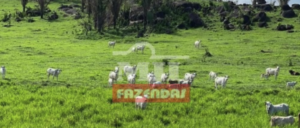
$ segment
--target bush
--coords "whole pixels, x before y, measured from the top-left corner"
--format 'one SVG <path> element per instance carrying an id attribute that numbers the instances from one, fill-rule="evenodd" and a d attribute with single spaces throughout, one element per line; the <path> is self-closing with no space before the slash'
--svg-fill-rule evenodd
<path id="1" fill-rule="evenodd" d="M 36 4 L 34 8 L 28 7 L 26 7 L 26 12 L 25 10 L 26 15 L 35 17 L 36 16 L 40 16 L 41 15 L 39 7 L 38 7 Z M 46 8 L 44 12 L 44 14 L 46 14 L 52 11 L 47 7 Z"/>
<path id="2" fill-rule="evenodd" d="M 6 22 L 10 20 L 11 16 L 10 12 L 9 14 L 7 13 L 6 12 L 1 20 L 2 22 Z"/>
<path id="3" fill-rule="evenodd" d="M 27 22 L 31 23 L 35 21 L 34 19 L 30 17 L 30 18 L 27 19 Z"/>
<path id="4" fill-rule="evenodd" d="M 48 21 L 52 21 L 58 19 L 59 18 L 58 14 L 54 11 L 55 12 L 51 12 L 47 17 Z"/>

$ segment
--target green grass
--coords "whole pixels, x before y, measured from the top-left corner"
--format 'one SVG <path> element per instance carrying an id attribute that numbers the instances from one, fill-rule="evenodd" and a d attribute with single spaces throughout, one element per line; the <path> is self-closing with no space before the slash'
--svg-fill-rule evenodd
<path id="1" fill-rule="evenodd" d="M 108 48 L 107 41 L 116 39 L 106 37 L 96 40 L 78 40 L 72 32 L 80 29 L 76 21 L 71 18 L 61 18 L 57 21 L 49 22 L 36 17 L 34 23 L 20 22 L 12 22 L 13 27 L 7 28 L 1 26 L 8 23 L 0 22 L 1 59 L 0 64 L 6 66 L 8 80 L 0 80 L 0 127 L 14 127 L 18 128 L 27 127 L 93 127 L 101 128 L 112 127 L 132 127 L 136 128 L 143 127 L 151 128 L 155 127 L 186 128 L 192 127 L 223 128 L 262 128 L 269 127 L 269 119 L 264 104 L 265 100 L 275 104 L 283 102 L 288 103 L 290 107 L 290 115 L 297 116 L 300 106 L 299 87 L 288 91 L 284 85 L 288 81 L 299 81 L 299 77 L 288 75 L 289 68 L 300 72 L 299 32 L 291 33 L 270 30 L 276 27 L 277 23 L 273 21 L 269 23 L 270 28 L 256 28 L 252 31 L 226 31 L 218 27 L 222 24 L 217 22 L 215 28 L 217 32 L 200 28 L 199 29 L 181 30 L 175 34 L 170 35 L 164 34 L 150 34 L 149 37 L 137 39 L 132 36 L 116 37 L 117 43 L 114 49 Z M 113 56 L 112 51 L 125 51 L 139 41 L 147 41 L 154 46 L 157 55 L 185 55 L 190 56 L 190 60 L 175 60 L 180 63 L 179 74 L 182 79 L 186 72 L 197 72 L 197 76 L 191 89 L 191 101 L 187 103 L 150 103 L 145 111 L 134 110 L 134 103 L 111 103 L 112 89 L 107 87 L 108 75 L 110 71 L 114 69 L 118 62 L 128 62 L 133 65 L 142 62 L 162 62 L 162 60 L 148 60 L 152 53 L 147 47 L 144 54 L 131 53 L 130 56 Z M 209 81 L 208 74 L 211 70 L 216 72 L 220 75 L 229 75 L 229 80 L 225 89 L 214 90 L 214 82 Z M 266 67 L 276 67 L 278 64 L 281 68 L 277 81 L 272 77 L 268 80 L 261 79 L 260 74 L 265 72 Z M 59 68 L 63 70 L 58 82 L 51 79 L 47 82 L 46 70 L 48 67 Z M 0 8 L 12 11 L 16 8 L 22 10 L 18 0 L 0 1 Z M 298 18 L 284 19 L 283 23 L 292 23 L 297 31 L 300 26 Z M 202 62 L 202 56 L 205 52 L 205 47 L 214 55 Z M 198 39 L 202 39 L 202 47 L 198 50 L 193 47 L 193 42 Z M 55 11 L 60 3 L 54 3 L 49 6 Z M 271 50 L 273 53 L 261 53 L 260 50 Z M 278 17 L 278 13 L 268 13 L 269 16 Z M 295 66 L 288 66 L 290 58 Z M 149 65 L 149 71 L 154 69 L 154 65 Z M 165 66 L 163 71 L 168 71 L 169 67 Z M 296 123 L 288 127 L 297 127 Z M 144 80 L 137 83 L 146 83 Z M 126 83 L 125 80 L 118 83 Z M 0 12 L 1 17 L 4 12 Z"/>

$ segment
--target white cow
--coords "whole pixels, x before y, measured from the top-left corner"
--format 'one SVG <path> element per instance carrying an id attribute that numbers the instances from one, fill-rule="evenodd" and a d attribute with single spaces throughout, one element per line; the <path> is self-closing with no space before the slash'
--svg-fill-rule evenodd
<path id="1" fill-rule="evenodd" d="M 216 77 L 215 80 L 215 87 L 217 90 L 217 85 L 221 85 L 223 89 L 225 87 L 229 77 L 228 76 L 227 74 L 225 77 Z"/>
<path id="2" fill-rule="evenodd" d="M 163 73 L 161 76 L 161 82 L 166 83 L 168 78 L 169 78 L 169 73 Z"/>
<path id="3" fill-rule="evenodd" d="M 111 71 L 109 74 L 109 79 L 112 79 L 114 81 L 112 82 L 117 82 L 118 76 L 118 72 L 116 71 Z"/>
<path id="4" fill-rule="evenodd" d="M 109 78 L 108 82 L 110 87 L 112 87 L 113 86 L 114 80 L 110 78 Z"/>
<path id="5" fill-rule="evenodd" d="M 133 66 L 124 66 L 124 73 L 125 77 L 127 72 L 128 73 L 132 74 L 136 72 L 136 70 L 137 66 L 135 65 Z"/>
<path id="6" fill-rule="evenodd" d="M 129 74 L 127 78 L 129 84 L 135 84 L 136 74 Z"/>
<path id="7" fill-rule="evenodd" d="M 196 40 L 194 44 L 196 49 L 197 47 L 199 49 L 200 44 L 201 40 L 197 40 L 197 42 Z"/>
<path id="8" fill-rule="evenodd" d="M 287 116 L 289 113 L 289 108 L 288 104 L 284 103 L 279 104 L 275 105 L 273 105 L 268 101 L 265 102 L 267 113 L 270 115 L 272 115 L 276 113 L 276 112 L 280 112 L 280 111 L 285 113 Z"/>
<path id="9" fill-rule="evenodd" d="M 145 109 L 146 108 L 148 95 L 143 95 L 145 96 L 137 96 L 135 99 L 135 108 L 140 109 Z"/>
<path id="10" fill-rule="evenodd" d="M 113 49 L 116 43 L 116 41 L 111 41 L 107 44 L 109 44 L 109 47 L 113 47 Z"/>
<path id="11" fill-rule="evenodd" d="M 217 76 L 217 73 L 216 73 L 212 71 L 211 70 L 209 74 L 210 80 L 214 80 Z"/>
<path id="12" fill-rule="evenodd" d="M 288 88 L 289 87 L 293 87 L 298 83 L 295 81 L 290 81 L 292 82 L 287 82 L 286 87 Z"/>
<path id="13" fill-rule="evenodd" d="M 148 83 L 150 84 L 154 84 L 152 83 L 156 82 L 156 78 L 155 75 L 150 73 L 149 75 L 148 73 Z"/>
<path id="14" fill-rule="evenodd" d="M 288 124 L 292 125 L 294 125 L 292 124 L 296 121 L 295 120 L 293 116 L 271 116 L 270 122 L 270 126 L 279 126 L 290 125 Z"/>
<path id="15" fill-rule="evenodd" d="M 60 69 L 48 68 L 47 71 L 48 77 L 48 81 L 51 74 L 53 76 L 53 80 L 55 76 L 56 77 L 58 82 L 58 75 L 63 71 Z"/>
<path id="16" fill-rule="evenodd" d="M 115 68 L 115 72 L 117 72 L 118 74 L 119 70 L 119 67 L 116 66 Z"/>
<path id="17" fill-rule="evenodd" d="M 184 79 L 184 80 L 193 82 L 195 77 L 196 77 L 197 74 L 195 73 L 186 73 Z"/>
<path id="18" fill-rule="evenodd" d="M 147 75 L 147 79 L 149 79 L 149 78 L 154 76 L 153 70 L 152 72 L 148 73 Z"/>
<path id="19" fill-rule="evenodd" d="M 138 53 L 139 49 L 143 54 L 144 48 L 145 50 L 145 45 L 139 45 L 137 46 L 132 48 L 133 51 Z"/>
<path id="20" fill-rule="evenodd" d="M 278 65 L 276 68 L 266 68 L 266 75 L 267 73 L 270 77 L 270 75 L 274 75 L 275 77 L 275 79 L 276 81 L 280 68 Z"/>
<path id="21" fill-rule="evenodd" d="M 5 79 L 6 70 L 5 66 L 1 66 L 0 72 L 2 75 L 2 79 Z"/>

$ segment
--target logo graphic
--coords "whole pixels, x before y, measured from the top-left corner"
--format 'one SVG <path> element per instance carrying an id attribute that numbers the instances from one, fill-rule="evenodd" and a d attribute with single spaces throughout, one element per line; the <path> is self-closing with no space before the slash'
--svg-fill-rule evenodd
<path id="1" fill-rule="evenodd" d="M 164 59 L 168 60 L 177 59 L 189 59 L 189 56 L 180 56 L 162 55 L 155 55 L 155 49 L 150 43 L 146 42 L 141 42 L 133 45 L 131 48 L 126 51 L 115 51 L 114 50 L 113 55 L 120 55 L 125 56 L 131 53 L 132 53 L 132 49 L 137 47 L 138 46 L 144 45 L 145 47 L 144 51 L 145 50 L 148 50 L 145 48 L 149 48 L 151 51 L 151 56 L 149 59 L 153 60 L 154 59 L 160 60 L 160 62 L 155 62 L 153 63 L 154 67 L 154 72 L 155 76 L 160 76 L 163 72 L 164 74 L 163 68 L 164 70 L 163 66 L 166 64 L 161 61 Z M 140 62 L 137 64 L 137 68 L 136 71 L 139 70 L 139 76 L 137 80 L 138 81 L 147 81 L 147 77 L 146 77 L 149 72 L 148 68 L 149 62 Z M 178 79 L 179 73 L 179 63 L 177 62 L 170 62 L 168 63 L 169 67 L 169 74 L 170 74 L 169 78 L 174 79 Z M 131 64 L 128 62 L 118 62 L 118 66 L 121 67 L 123 67 Z M 118 81 L 122 81 L 123 80 L 122 77 L 118 77 Z M 119 73 L 119 75 L 122 75 L 122 73 Z M 119 70 L 122 71 L 124 70 Z"/>
<path id="2" fill-rule="evenodd" d="M 153 86 L 149 84 L 115 84 L 112 91 L 113 93 L 113 102 L 135 102 L 135 97 L 140 96 L 147 95 L 147 102 L 189 102 L 190 100 L 190 90 L 189 85 L 185 84 L 162 84 L 154 86 Z"/>

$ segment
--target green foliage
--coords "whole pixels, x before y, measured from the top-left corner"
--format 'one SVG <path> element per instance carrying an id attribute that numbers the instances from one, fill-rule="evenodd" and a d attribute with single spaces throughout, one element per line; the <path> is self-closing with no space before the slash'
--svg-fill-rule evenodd
<path id="1" fill-rule="evenodd" d="M 27 15 L 33 17 L 40 16 L 41 14 L 40 13 L 40 9 L 38 5 L 36 5 L 32 8 L 33 7 L 26 7 L 26 12 L 25 10 L 26 14 Z M 44 14 L 46 14 L 50 12 L 51 12 L 51 11 L 48 6 L 45 8 Z"/>
<path id="2" fill-rule="evenodd" d="M 223 2 L 223 5 L 226 11 L 231 12 L 232 10 L 231 6 L 230 6 L 229 2 Z"/>
<path id="3" fill-rule="evenodd" d="M 10 20 L 11 16 L 11 14 L 6 12 L 5 12 L 1 20 L 2 22 L 6 22 Z"/>
<path id="4" fill-rule="evenodd" d="M 59 18 L 58 14 L 54 11 L 52 12 L 50 12 L 47 17 L 48 22 L 49 21 L 53 21 L 58 19 Z"/>

